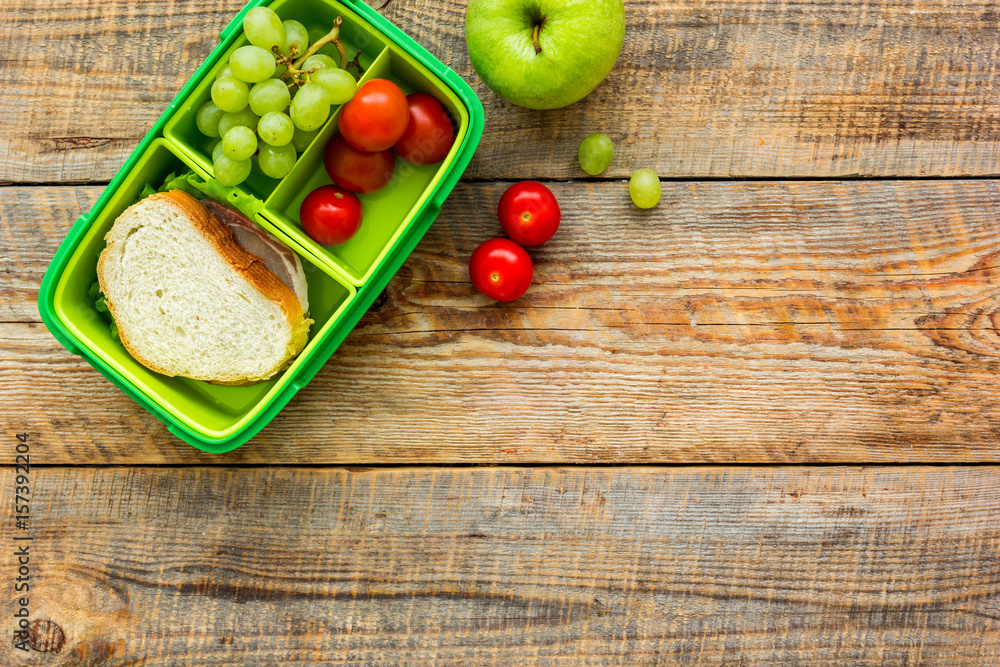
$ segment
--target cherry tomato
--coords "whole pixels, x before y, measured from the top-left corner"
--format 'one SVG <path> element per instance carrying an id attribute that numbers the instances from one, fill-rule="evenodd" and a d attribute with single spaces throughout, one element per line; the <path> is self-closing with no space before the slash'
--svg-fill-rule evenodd
<path id="1" fill-rule="evenodd" d="M 530 285 L 533 275 L 533 264 L 526 251 L 510 239 L 496 238 L 483 242 L 472 254 L 469 264 L 469 274 L 475 288 L 487 297 L 504 302 L 512 301 L 523 295 Z"/>
<path id="2" fill-rule="evenodd" d="M 384 79 L 372 79 L 364 84 L 350 101 L 345 104 L 339 118 L 339 128 L 341 133 L 350 144 L 361 151 L 376 152 L 391 148 L 403 135 L 408 127 L 409 111 L 405 95 L 395 83 Z"/>
<path id="3" fill-rule="evenodd" d="M 405 133 L 392 149 L 403 159 L 415 165 L 427 165 L 441 162 L 447 155 L 455 139 L 455 132 L 451 121 L 440 102 L 430 95 L 423 93 L 413 93 L 406 97 L 409 108 L 409 121 Z"/>
<path id="4" fill-rule="evenodd" d="M 304 199 L 300 208 L 300 218 L 303 228 L 307 235 L 321 245 L 336 245 L 344 243 L 353 237 L 360 227 L 363 216 L 361 202 L 355 194 L 332 185 L 325 185 L 314 190 Z"/>
<path id="5" fill-rule="evenodd" d="M 515 242 L 524 246 L 535 246 L 543 244 L 555 234 L 560 224 L 561 214 L 557 200 L 549 189 L 543 184 L 533 181 L 523 181 L 508 188 L 501 197 L 498 206 L 498 216 L 504 232 Z"/>
<path id="6" fill-rule="evenodd" d="M 327 171 L 331 178 L 337 185 L 346 190 L 366 194 L 378 191 L 391 180 L 395 165 L 395 158 L 392 150 L 385 150 L 373 153 L 359 150 L 350 145 L 341 135 L 335 135 L 330 141 L 325 149 L 324 162 Z"/>

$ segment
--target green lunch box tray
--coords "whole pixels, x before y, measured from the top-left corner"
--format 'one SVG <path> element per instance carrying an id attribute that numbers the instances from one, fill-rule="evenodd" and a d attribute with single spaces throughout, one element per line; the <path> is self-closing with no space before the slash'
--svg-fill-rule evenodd
<path id="1" fill-rule="evenodd" d="M 466 82 L 361 0 L 252 0 L 221 33 L 221 41 L 137 147 L 91 209 L 74 224 L 45 273 L 38 298 L 40 316 L 54 337 L 71 352 L 81 355 L 103 375 L 166 424 L 171 432 L 193 446 L 212 453 L 234 450 L 259 432 L 323 366 L 422 238 L 471 159 L 483 132 L 483 106 Z M 284 20 L 302 21 L 314 38 L 327 32 L 336 16 L 343 16 L 340 37 L 349 55 L 361 50 L 359 61 L 364 69 L 359 85 L 372 78 L 390 78 L 406 92 L 426 92 L 439 99 L 456 123 L 456 141 L 443 163 L 420 167 L 398 160 L 392 181 L 377 193 L 361 196 L 365 221 L 354 238 L 337 247 L 316 244 L 302 230 L 297 214 L 303 198 L 318 186 L 331 183 L 322 163 L 325 145 L 336 132 L 339 109 L 335 109 L 311 145 L 300 155 L 291 173 L 278 181 L 255 172 L 239 188 L 265 203 L 254 222 L 289 245 L 300 256 L 309 286 L 310 315 L 314 321 L 307 346 L 287 369 L 268 381 L 241 387 L 225 386 L 155 373 L 138 364 L 111 335 L 104 317 L 94 307 L 87 291 L 96 279 L 96 265 L 106 234 L 117 217 L 138 198 L 145 184 L 159 185 L 169 173 L 190 169 L 203 178 L 211 176 L 210 139 L 201 135 L 195 124 L 196 110 L 210 98 L 210 84 L 233 50 L 247 43 L 241 28 L 244 15 L 256 5 L 270 6 Z"/>

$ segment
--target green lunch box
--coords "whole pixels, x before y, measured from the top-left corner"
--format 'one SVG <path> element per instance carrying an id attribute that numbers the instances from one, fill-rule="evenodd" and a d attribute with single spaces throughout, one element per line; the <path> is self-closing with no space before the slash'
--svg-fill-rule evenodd
<path id="1" fill-rule="evenodd" d="M 75 223 L 45 273 L 38 298 L 40 316 L 54 337 L 70 351 L 83 357 L 112 382 L 166 424 L 171 432 L 195 447 L 212 453 L 234 450 L 260 431 L 317 372 L 360 319 L 425 233 L 471 159 L 483 132 L 484 107 L 466 82 L 360 0 L 252 0 L 221 33 L 221 43 L 192 77 L 125 163 L 91 209 Z M 339 109 L 335 110 L 310 146 L 299 157 L 291 173 L 278 181 L 255 172 L 239 188 L 265 203 L 255 222 L 299 253 L 309 285 L 310 314 L 314 321 L 307 346 L 287 369 L 268 381 L 241 387 L 225 386 L 155 373 L 136 362 L 111 334 L 104 318 L 94 307 L 87 291 L 96 279 L 96 265 L 106 234 L 117 217 L 138 198 L 146 183 L 157 186 L 172 172 L 190 169 L 203 178 L 211 175 L 210 139 L 201 135 L 195 124 L 196 110 L 210 98 L 210 84 L 233 50 L 247 43 L 241 27 L 244 15 L 256 5 L 269 5 L 283 20 L 294 19 L 304 23 L 312 37 L 327 33 L 337 16 L 344 17 L 339 36 L 350 56 L 361 48 L 360 62 L 364 69 L 359 85 L 372 78 L 388 78 L 408 93 L 420 91 L 435 96 L 456 122 L 456 140 L 446 159 L 437 165 L 417 166 L 398 160 L 392 182 L 375 194 L 361 195 L 365 222 L 353 239 L 337 247 L 320 246 L 303 233 L 297 214 L 303 198 L 318 186 L 331 183 L 322 163 L 325 145 L 336 132 Z"/>

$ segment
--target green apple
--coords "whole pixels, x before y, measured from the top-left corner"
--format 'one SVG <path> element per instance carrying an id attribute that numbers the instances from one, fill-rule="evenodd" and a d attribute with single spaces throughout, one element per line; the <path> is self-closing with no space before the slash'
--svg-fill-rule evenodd
<path id="1" fill-rule="evenodd" d="M 469 0 L 466 15 L 466 40 L 472 64 L 485 83 L 498 95 L 517 105 L 535 109 L 551 109 L 567 106 L 586 96 L 608 75 L 620 54 L 624 39 L 625 23 L 623 0 Z"/>

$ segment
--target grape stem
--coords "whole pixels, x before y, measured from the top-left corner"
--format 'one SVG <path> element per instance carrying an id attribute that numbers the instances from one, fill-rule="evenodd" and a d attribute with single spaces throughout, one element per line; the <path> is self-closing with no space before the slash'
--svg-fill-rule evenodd
<path id="1" fill-rule="evenodd" d="M 340 58 L 340 68 L 346 67 L 346 53 L 343 46 L 339 40 L 339 32 L 343 19 L 339 16 L 335 19 L 333 27 L 329 33 L 311 45 L 309 49 L 297 60 L 289 67 L 298 71 L 303 63 L 310 57 L 315 54 L 324 46 L 332 42 L 336 45 Z"/>
<path id="2" fill-rule="evenodd" d="M 364 73 L 364 69 L 360 63 L 360 56 L 363 50 L 359 48 L 356 52 L 354 59 L 348 62 L 344 68 L 345 70 L 353 66 L 357 69 L 359 79 Z"/>
<path id="3" fill-rule="evenodd" d="M 300 87 L 310 80 L 310 74 L 318 70 L 319 66 L 304 70 L 300 69 L 304 62 L 314 55 L 323 47 L 332 42 L 337 48 L 340 59 L 340 68 L 345 70 L 348 64 L 346 52 L 339 38 L 339 32 L 343 19 L 339 15 L 335 20 L 333 27 L 329 33 L 312 44 L 301 56 L 297 57 L 297 48 L 293 46 L 288 56 L 281 54 L 278 47 L 273 47 L 277 62 L 286 66 L 288 70 L 280 77 L 286 82 L 289 89 L 295 86 Z M 360 72 L 361 68 L 356 57 L 354 61 Z"/>

